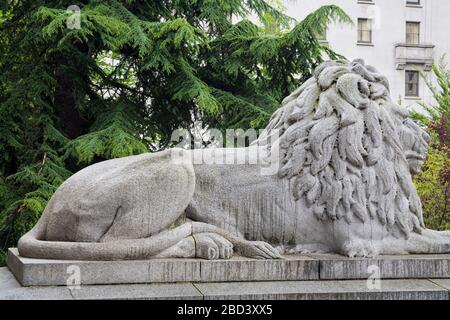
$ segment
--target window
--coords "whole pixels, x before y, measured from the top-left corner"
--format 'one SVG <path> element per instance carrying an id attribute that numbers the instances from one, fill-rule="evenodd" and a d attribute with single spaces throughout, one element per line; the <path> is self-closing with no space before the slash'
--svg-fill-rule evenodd
<path id="1" fill-rule="evenodd" d="M 420 5 L 420 0 L 407 0 L 406 3 L 408 5 Z"/>
<path id="2" fill-rule="evenodd" d="M 358 18 L 358 42 L 365 43 L 371 43 L 372 41 L 372 23 L 370 19 L 360 18 Z"/>
<path id="3" fill-rule="evenodd" d="M 405 74 L 405 82 L 406 86 L 405 91 L 405 96 L 410 97 L 418 97 L 419 95 L 419 72 L 417 71 L 406 71 Z"/>
<path id="4" fill-rule="evenodd" d="M 406 43 L 409 44 L 419 44 L 420 42 L 420 23 L 418 22 L 406 22 Z"/>

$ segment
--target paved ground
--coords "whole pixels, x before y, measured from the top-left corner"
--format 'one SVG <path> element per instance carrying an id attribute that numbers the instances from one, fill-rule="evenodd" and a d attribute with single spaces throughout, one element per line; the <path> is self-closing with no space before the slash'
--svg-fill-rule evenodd
<path id="1" fill-rule="evenodd" d="M 207 299 L 227 300 L 232 299 L 296 299 L 300 300 L 309 299 L 382 299 L 445 300 L 449 299 L 450 279 L 424 279 L 380 280 L 381 289 L 368 289 L 367 280 L 330 280 L 296 281 L 239 282 L 187 283 L 153 284 L 90 285 L 77 288 L 71 288 L 64 286 L 34 287 L 22 287 L 7 268 L 0 268 L 0 300 L 11 299 L 67 300 L 74 299 Z"/>

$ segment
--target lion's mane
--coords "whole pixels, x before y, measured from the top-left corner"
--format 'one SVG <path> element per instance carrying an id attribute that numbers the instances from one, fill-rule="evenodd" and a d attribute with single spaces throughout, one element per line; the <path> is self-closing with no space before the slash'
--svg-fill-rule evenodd
<path id="1" fill-rule="evenodd" d="M 428 146 L 428 138 L 424 131 L 408 118 L 410 112 L 395 104 L 390 98 L 388 81 L 371 66 L 366 66 L 362 60 L 349 61 L 329 61 L 322 64 L 315 70 L 314 76 L 284 100 L 281 107 L 272 117 L 268 126 L 259 139 L 259 144 L 266 144 L 272 152 L 277 152 L 280 156 L 280 164 L 279 177 L 288 178 L 295 199 L 304 201 L 305 205 L 320 219 L 345 219 L 350 225 L 356 218 L 365 223 L 368 219 L 376 219 L 390 231 L 395 226 L 407 237 L 413 232 L 421 232 L 424 227 L 421 202 L 414 186 L 409 163 L 423 160 Z M 272 132 L 277 132 L 280 138 L 273 143 L 269 143 Z M 415 146 L 410 150 L 405 150 L 405 145 Z"/>

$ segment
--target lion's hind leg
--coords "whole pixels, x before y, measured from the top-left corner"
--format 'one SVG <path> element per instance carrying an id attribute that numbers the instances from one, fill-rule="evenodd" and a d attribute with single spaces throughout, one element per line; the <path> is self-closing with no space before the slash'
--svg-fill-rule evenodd
<path id="1" fill-rule="evenodd" d="M 198 233 L 185 238 L 179 242 L 156 255 L 155 258 L 198 258 L 211 260 L 220 259 L 230 259 L 233 255 L 233 244 L 222 236 L 214 233 Z"/>
<path id="2" fill-rule="evenodd" d="M 230 259 L 233 255 L 233 244 L 221 235 L 214 233 L 201 233 L 193 235 L 193 239 L 195 240 L 195 251 L 196 257 L 210 260 L 219 259 Z"/>
<path id="3" fill-rule="evenodd" d="M 162 258 L 175 257 L 184 257 L 208 259 L 227 259 L 231 258 L 234 251 L 245 257 L 260 259 L 278 259 L 282 257 L 279 251 L 266 242 L 260 241 L 249 241 L 233 234 L 228 231 L 209 224 L 198 222 L 189 222 L 185 224 L 191 224 L 192 231 L 190 236 L 186 237 L 177 243 L 159 253 L 156 257 Z"/>
<path id="4" fill-rule="evenodd" d="M 214 234 L 216 237 L 219 236 L 224 239 L 231 243 L 234 249 L 234 252 L 236 252 L 243 256 L 251 258 L 260 259 L 277 259 L 282 258 L 280 252 L 269 244 L 265 242 L 261 241 L 250 241 L 243 238 L 235 235 L 228 231 L 209 224 L 198 222 L 192 222 L 193 230 L 193 234 Z"/>

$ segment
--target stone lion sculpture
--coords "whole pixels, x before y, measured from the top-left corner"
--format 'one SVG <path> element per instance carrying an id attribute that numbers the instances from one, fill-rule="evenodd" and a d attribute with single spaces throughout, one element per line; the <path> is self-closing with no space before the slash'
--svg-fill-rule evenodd
<path id="1" fill-rule="evenodd" d="M 439 232 L 426 229 L 423 219 L 421 203 L 412 181 L 412 174 L 418 172 L 427 152 L 429 136 L 408 117 L 408 112 L 390 100 L 388 80 L 361 60 L 351 61 L 327 61 L 315 70 L 313 77 L 285 99 L 256 143 L 247 148 L 235 149 L 189 150 L 174 149 L 101 162 L 81 170 L 62 184 L 51 199 L 37 225 L 18 242 L 19 255 L 33 258 L 87 260 L 145 259 L 163 257 L 196 257 L 210 259 L 228 259 L 236 252 L 251 258 L 280 258 L 282 254 L 313 252 L 333 252 L 353 257 L 383 254 L 434 253 L 450 252 L 450 232 Z M 255 151 L 266 150 L 268 157 L 277 159 L 279 167 L 275 175 L 261 174 L 262 164 L 195 164 L 189 159 L 195 153 L 206 152 L 234 157 L 237 151 L 251 159 Z M 182 158 L 173 157 L 174 153 L 188 155 Z"/>

